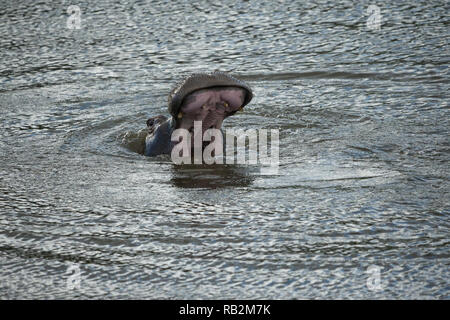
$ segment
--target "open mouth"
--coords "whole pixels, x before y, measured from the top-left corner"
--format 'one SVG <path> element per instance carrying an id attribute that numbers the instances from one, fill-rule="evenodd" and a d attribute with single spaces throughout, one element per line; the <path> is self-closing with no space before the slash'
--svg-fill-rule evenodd
<path id="1" fill-rule="evenodd" d="M 146 141 L 145 155 L 151 156 L 163 153 L 170 153 L 176 147 L 174 151 L 190 149 L 188 137 L 191 136 L 196 146 L 210 144 L 215 141 L 213 148 L 219 150 L 219 140 L 223 141 L 222 124 L 225 119 L 240 110 L 252 100 L 253 92 L 247 83 L 224 72 L 217 71 L 210 73 L 195 73 L 185 78 L 172 89 L 168 97 L 168 110 L 172 117 L 169 121 L 166 117 L 160 125 L 155 116 L 147 121 L 148 133 Z M 198 144 L 198 137 L 204 143 Z M 208 152 L 212 149 L 207 147 Z"/>
<path id="2" fill-rule="evenodd" d="M 177 118 L 177 129 L 181 128 L 187 130 L 191 134 L 192 142 L 196 139 L 201 138 L 203 142 L 204 133 L 209 129 L 215 129 L 220 130 L 224 119 L 232 115 L 239 110 L 244 102 L 245 92 L 242 88 L 234 87 L 213 87 L 195 91 L 185 97 L 179 111 Z M 202 145 L 205 146 L 211 142 L 205 140 Z M 210 138 L 213 142 L 214 137 Z"/>

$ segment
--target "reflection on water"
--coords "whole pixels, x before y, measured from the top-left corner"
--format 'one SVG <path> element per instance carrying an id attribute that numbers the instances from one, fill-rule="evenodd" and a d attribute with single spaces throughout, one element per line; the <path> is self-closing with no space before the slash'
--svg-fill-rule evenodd
<path id="1" fill-rule="evenodd" d="M 0 298 L 257 298 L 291 299 L 308 298 L 448 298 L 449 176 L 449 145 L 448 4 L 444 2 L 384 3 L 369 10 L 372 2 L 219 1 L 187 2 L 98 1 L 78 4 L 79 12 L 66 10 L 74 1 L 7 1 L 1 3 L 0 81 Z M 256 96 L 243 112 L 225 120 L 224 129 L 278 129 L 280 133 L 280 166 L 278 175 L 263 175 L 258 166 L 175 166 L 167 155 L 153 158 L 142 156 L 146 121 L 151 115 L 166 114 L 167 94 L 176 81 L 190 72 L 218 70 L 228 71 L 249 82 Z"/>
<path id="2" fill-rule="evenodd" d="M 229 187 L 248 187 L 254 179 L 251 174 L 251 171 L 245 166 L 241 167 L 234 165 L 173 165 L 172 170 L 172 175 L 171 180 L 174 186 L 182 188 L 204 188 L 213 189 Z"/>

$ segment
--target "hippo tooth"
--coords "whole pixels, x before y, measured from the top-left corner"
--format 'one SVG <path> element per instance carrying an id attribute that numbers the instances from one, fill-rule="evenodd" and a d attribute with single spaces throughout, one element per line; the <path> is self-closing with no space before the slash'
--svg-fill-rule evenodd
<path id="1" fill-rule="evenodd" d="M 178 119 L 181 119 L 182 118 L 182 114 L 180 111 L 178 114 Z"/>

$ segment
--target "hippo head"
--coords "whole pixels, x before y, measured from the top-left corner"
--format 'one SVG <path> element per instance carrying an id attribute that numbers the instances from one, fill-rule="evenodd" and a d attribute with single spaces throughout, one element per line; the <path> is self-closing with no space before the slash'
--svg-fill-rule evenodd
<path id="1" fill-rule="evenodd" d="M 251 88 L 244 82 L 224 72 L 214 72 L 212 73 L 201 73 L 193 74 L 182 80 L 169 94 L 168 107 L 170 113 L 176 121 L 176 128 L 182 128 L 192 132 L 194 125 L 194 121 L 202 121 L 202 129 L 203 133 L 210 128 L 220 129 L 225 118 L 232 115 L 243 108 L 247 104 L 251 101 L 253 94 Z"/>

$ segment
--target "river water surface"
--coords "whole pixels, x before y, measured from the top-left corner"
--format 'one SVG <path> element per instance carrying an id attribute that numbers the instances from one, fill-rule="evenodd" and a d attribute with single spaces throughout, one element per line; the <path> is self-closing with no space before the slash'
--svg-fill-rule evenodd
<path id="1" fill-rule="evenodd" d="M 386 3 L 363 1 L 199 1 L 8 1 L 0 3 L 0 234 L 0 298 L 5 299 L 104 299 L 118 298 L 169 299 L 321 299 L 449 298 L 449 190 L 450 114 L 448 106 L 449 78 L 449 3 L 445 1 L 397 1 Z M 253 87 L 255 97 L 243 112 L 227 119 L 223 128 L 278 129 L 280 133 L 280 163 L 278 175 L 265 175 L 247 165 L 176 167 L 168 157 L 148 158 L 138 153 L 139 133 L 149 116 L 167 113 L 167 96 L 174 83 L 189 72 L 223 70 L 244 79 Z"/>

